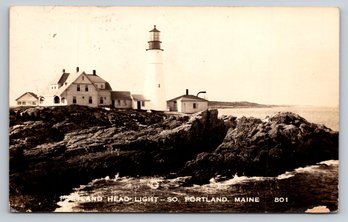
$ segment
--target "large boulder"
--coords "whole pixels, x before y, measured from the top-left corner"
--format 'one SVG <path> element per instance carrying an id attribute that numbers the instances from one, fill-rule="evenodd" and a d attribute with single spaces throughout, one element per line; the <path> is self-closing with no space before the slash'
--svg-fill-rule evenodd
<path id="1" fill-rule="evenodd" d="M 278 113 L 273 116 L 263 120 L 255 118 L 225 118 L 225 124 L 230 127 L 222 143 L 211 153 L 204 153 L 200 154 L 193 160 L 187 162 L 181 173 L 185 175 L 189 174 L 193 175 L 191 183 L 206 183 L 211 178 L 218 175 L 222 175 L 227 177 L 231 177 L 236 174 L 241 175 L 245 175 L 274 176 L 282 173 L 287 170 L 293 169 L 297 167 L 313 164 L 323 160 L 334 159 L 338 159 L 338 132 L 335 132 L 322 125 L 311 123 L 296 114 L 288 112 Z"/>

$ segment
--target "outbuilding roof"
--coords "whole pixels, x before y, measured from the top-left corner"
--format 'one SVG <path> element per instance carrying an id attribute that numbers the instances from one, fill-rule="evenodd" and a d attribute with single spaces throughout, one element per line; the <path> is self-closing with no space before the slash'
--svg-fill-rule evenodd
<path id="1" fill-rule="evenodd" d="M 180 96 L 167 101 L 168 102 L 175 101 L 181 99 L 183 100 L 181 101 L 193 101 L 191 100 L 201 101 L 208 102 L 208 100 L 201 98 L 197 96 L 191 95 L 185 95 L 187 94 Z"/>
<path id="2" fill-rule="evenodd" d="M 32 92 L 25 92 L 25 93 L 21 95 L 21 96 L 16 99 L 16 102 L 18 100 L 25 95 L 28 94 L 36 99 L 40 98 L 34 93 Z"/>
<path id="3" fill-rule="evenodd" d="M 130 91 L 112 91 L 111 94 L 111 99 L 115 100 L 116 99 L 131 100 L 132 100 L 131 94 Z"/>
<path id="4" fill-rule="evenodd" d="M 135 101 L 149 101 L 149 99 L 146 99 L 143 95 L 139 94 L 133 94 L 132 96 Z"/>

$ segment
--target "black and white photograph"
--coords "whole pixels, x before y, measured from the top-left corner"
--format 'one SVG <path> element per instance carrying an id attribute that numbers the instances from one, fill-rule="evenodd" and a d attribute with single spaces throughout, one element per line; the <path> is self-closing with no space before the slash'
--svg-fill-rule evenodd
<path id="1" fill-rule="evenodd" d="M 33 213 L 43 212 L 192 213 L 339 213 L 339 58 L 340 10 L 336 7 L 169 7 L 82 6 L 11 6 L 9 12 L 9 212 Z"/>

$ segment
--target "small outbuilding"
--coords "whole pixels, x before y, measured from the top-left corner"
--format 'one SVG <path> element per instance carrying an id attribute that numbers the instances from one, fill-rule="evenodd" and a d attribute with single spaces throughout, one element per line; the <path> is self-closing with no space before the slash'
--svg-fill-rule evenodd
<path id="1" fill-rule="evenodd" d="M 124 109 L 132 108 L 132 97 L 130 91 L 111 91 L 111 95 L 112 107 Z"/>
<path id="2" fill-rule="evenodd" d="M 20 106 L 35 106 L 39 105 L 39 98 L 35 93 L 31 92 L 27 92 L 25 93 L 16 99 L 17 105 Z"/>
<path id="3" fill-rule="evenodd" d="M 194 113 L 208 109 L 208 100 L 193 95 L 189 95 L 187 90 L 185 95 L 180 96 L 167 101 L 167 105 L 170 111 L 185 113 L 189 114 Z"/>
<path id="4" fill-rule="evenodd" d="M 144 95 L 138 94 L 134 94 L 132 95 L 133 101 L 133 109 L 142 110 L 146 110 L 150 109 L 149 104 L 150 106 L 150 100 L 145 98 Z"/>

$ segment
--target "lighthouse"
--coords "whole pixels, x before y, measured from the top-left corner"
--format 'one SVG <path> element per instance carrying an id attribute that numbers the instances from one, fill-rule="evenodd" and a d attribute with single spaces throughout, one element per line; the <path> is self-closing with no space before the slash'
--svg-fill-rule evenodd
<path id="1" fill-rule="evenodd" d="M 153 29 L 149 31 L 149 35 L 148 48 L 146 49 L 147 57 L 147 66 L 146 71 L 144 91 L 144 95 L 146 99 L 150 100 L 149 107 L 150 109 L 162 111 L 167 110 L 167 106 L 165 92 L 165 88 L 163 74 L 163 68 L 162 55 L 163 49 L 161 49 L 160 32 L 155 25 Z"/>

